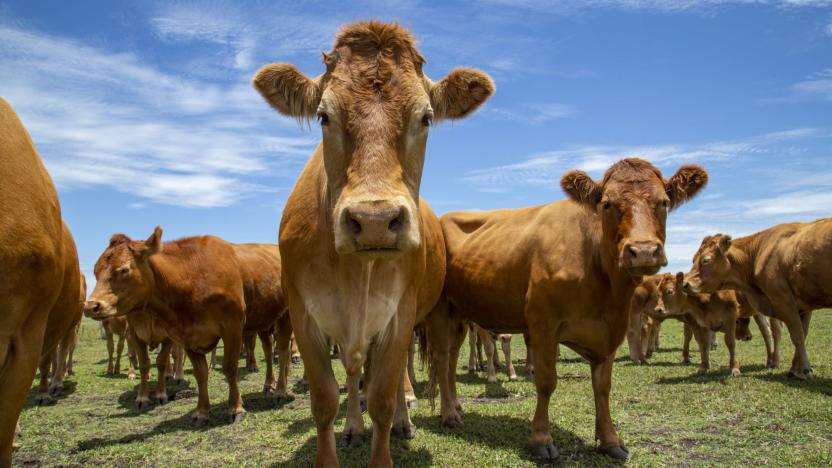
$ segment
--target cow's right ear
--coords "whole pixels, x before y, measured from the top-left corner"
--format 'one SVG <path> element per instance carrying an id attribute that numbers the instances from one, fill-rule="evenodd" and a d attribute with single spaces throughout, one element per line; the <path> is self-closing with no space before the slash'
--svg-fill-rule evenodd
<path id="1" fill-rule="evenodd" d="M 683 291 L 684 279 L 685 274 L 682 272 L 677 272 L 676 276 L 675 277 L 675 283 L 676 291 Z"/>
<path id="2" fill-rule="evenodd" d="M 161 227 L 157 226 L 154 231 L 150 236 L 145 242 L 145 250 L 142 252 L 146 255 L 151 255 L 156 254 L 162 251 L 162 243 L 161 239 L 162 235 L 162 231 Z"/>
<path id="3" fill-rule="evenodd" d="M 318 106 L 321 99 L 320 77 L 313 80 L 309 78 L 292 65 L 288 64 L 270 64 L 264 66 L 257 71 L 253 79 L 254 86 L 266 101 L 281 114 L 302 119 L 310 119 L 316 116 Z"/>
<path id="4" fill-rule="evenodd" d="M 731 236 L 723 234 L 718 235 L 714 236 L 720 251 L 723 255 L 727 253 L 732 244 L 732 240 Z"/>
<path id="5" fill-rule="evenodd" d="M 564 175 L 561 180 L 561 186 L 563 190 L 569 198 L 576 202 L 584 204 L 594 209 L 601 199 L 601 189 L 592 179 L 589 175 L 582 171 L 576 170 Z"/>

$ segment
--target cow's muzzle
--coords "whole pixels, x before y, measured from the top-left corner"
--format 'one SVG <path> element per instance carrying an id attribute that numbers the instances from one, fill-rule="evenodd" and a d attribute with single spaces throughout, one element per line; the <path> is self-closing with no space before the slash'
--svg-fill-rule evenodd
<path id="1" fill-rule="evenodd" d="M 97 300 L 89 300 L 84 303 L 83 311 L 84 315 L 94 320 L 103 320 L 113 316 L 113 308 Z"/>
<path id="2" fill-rule="evenodd" d="M 620 261 L 621 267 L 627 270 L 630 274 L 638 276 L 651 275 L 657 273 L 660 268 L 667 265 L 667 260 L 662 243 L 657 241 L 636 241 L 625 244 L 622 250 Z"/>
<path id="3" fill-rule="evenodd" d="M 355 253 L 376 256 L 387 256 L 399 254 L 407 246 L 412 216 L 409 208 L 402 204 L 393 203 L 386 201 L 373 201 L 351 204 L 343 208 L 336 229 L 336 246 L 339 253 Z"/>

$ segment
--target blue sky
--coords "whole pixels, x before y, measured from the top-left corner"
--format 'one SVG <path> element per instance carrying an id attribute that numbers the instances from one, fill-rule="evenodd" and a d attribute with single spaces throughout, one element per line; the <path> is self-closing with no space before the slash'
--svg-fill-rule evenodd
<path id="1" fill-rule="evenodd" d="M 439 124 L 431 130 L 421 193 L 436 211 L 526 206 L 560 200 L 559 177 L 574 167 L 597 175 L 621 156 L 640 156 L 652 161 L 669 176 L 681 163 L 696 162 L 710 170 L 711 183 L 701 196 L 669 217 L 667 246 L 671 270 L 686 269 L 701 238 L 710 233 L 748 234 L 780 222 L 831 216 L 832 197 L 832 0 L 755 1 L 623 0 L 566 1 L 510 0 L 423 3 L 401 0 L 379 7 L 376 2 L 29 2 L 0 2 L 0 94 L 18 110 L 59 188 L 64 215 L 76 238 L 83 270 L 88 273 L 113 232 L 144 238 L 159 224 L 168 238 L 211 233 L 235 242 L 274 242 L 283 203 L 319 137 L 319 128 L 300 129 L 294 120 L 280 117 L 265 104 L 249 83 L 255 70 L 268 62 L 292 62 L 311 77 L 322 72 L 321 52 L 328 51 L 340 25 L 359 19 L 395 20 L 412 29 L 428 62 L 426 72 L 436 80 L 459 65 L 479 67 L 493 75 L 498 91 L 482 110 L 464 121 Z"/>

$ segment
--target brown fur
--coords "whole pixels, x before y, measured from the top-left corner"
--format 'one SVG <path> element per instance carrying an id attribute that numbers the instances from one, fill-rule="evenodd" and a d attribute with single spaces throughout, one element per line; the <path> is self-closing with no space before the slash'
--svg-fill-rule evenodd
<path id="1" fill-rule="evenodd" d="M 655 292 L 662 275 L 653 275 L 644 278 L 642 282 L 635 288 L 632 298 L 627 336 L 629 355 L 632 362 L 637 365 L 645 364 L 647 359 L 656 351 L 659 331 L 661 320 L 653 317 L 648 313 L 655 308 L 656 296 Z"/>
<path id="2" fill-rule="evenodd" d="M 283 269 L 283 286 L 309 382 L 313 416 L 318 429 L 317 466 L 337 466 L 333 425 L 338 406 L 338 387 L 331 370 L 327 335 L 338 344 L 348 376 L 349 395 L 344 440 L 351 446 L 361 440 L 364 428 L 356 392 L 361 368 L 365 367 L 368 410 L 374 423 L 370 466 L 392 466 L 389 447 L 390 431 L 410 437 L 413 429 L 407 411 L 403 376 L 414 325 L 425 319 L 439 296 L 444 278 L 444 245 L 438 219 L 418 196 L 428 130 L 432 121 L 461 118 L 471 113 L 494 92 L 494 85 L 485 73 L 460 68 L 435 85 L 422 73 L 423 60 L 410 33 L 398 25 L 370 21 L 347 25 L 337 36 L 331 53 L 324 54 L 325 72 L 313 81 L 285 63 L 266 65 L 254 76 L 254 85 L 269 104 L 281 113 L 305 120 L 316 114 L 321 119 L 323 139 L 304 169 L 286 205 L 280 227 L 280 247 Z"/>
<path id="3" fill-rule="evenodd" d="M 685 278 L 685 286 L 688 290 L 707 292 L 725 288 L 740 290 L 755 309 L 766 315 L 783 321 L 788 328 L 790 336 L 795 347 L 795 354 L 789 374 L 803 380 L 812 372 L 805 346 L 812 310 L 832 306 L 832 272 L 828 269 L 828 260 L 832 255 L 832 217 L 808 223 L 795 223 L 781 224 L 749 236 L 733 240 L 728 235 L 720 234 L 706 237 L 695 255 L 693 266 Z"/>
<path id="4" fill-rule="evenodd" d="M 69 231 L 62 221 L 59 201 L 53 184 L 28 134 L 14 111 L 4 100 L 0 99 L 0 179 L 3 189 L 0 193 L 0 252 L 0 335 L 0 386 L 4 395 L 0 400 L 0 467 L 9 467 L 18 417 L 32 382 L 40 357 L 53 351 L 60 341 L 77 322 L 78 294 L 80 287 L 80 273 L 75 246 Z"/>
<path id="5" fill-rule="evenodd" d="M 135 369 L 137 366 L 137 359 L 135 350 L 128 338 L 129 330 L 129 325 L 126 317 L 114 317 L 103 321 L 103 325 L 107 344 L 108 358 L 107 375 L 116 375 L 120 374 L 121 366 L 121 357 L 123 352 L 125 341 L 127 342 L 128 366 L 129 364 L 128 377 L 131 380 L 135 378 Z M 117 346 L 114 340 L 114 336 L 118 337 Z"/>
<path id="6" fill-rule="evenodd" d="M 145 242 L 122 239 L 106 249 L 95 265 L 97 285 L 85 307 L 85 313 L 96 320 L 127 314 L 140 309 L 149 313 L 151 322 L 157 322 L 170 338 L 184 348 L 192 363 L 199 388 L 199 401 L 193 417 L 196 424 L 206 423 L 210 406 L 207 389 L 207 365 L 205 354 L 213 349 L 221 337 L 225 346 L 223 369 L 229 385 L 229 412 L 232 422 L 240 421 L 244 412 L 237 382 L 237 359 L 242 342 L 245 319 L 245 305 L 240 267 L 232 245 L 218 238 L 210 236 L 196 237 L 161 243 L 161 228 L 157 228 Z M 169 346 L 160 353 L 163 358 L 163 365 L 167 367 Z M 166 401 L 167 395 L 157 395 L 161 402 Z M 146 360 L 139 346 L 140 360 Z"/>
<path id="7" fill-rule="evenodd" d="M 656 273 L 662 262 L 659 258 L 631 266 L 622 261 L 622 254 L 633 240 L 649 242 L 656 252 L 663 252 L 666 207 L 672 208 L 667 191 L 676 190 L 649 162 L 638 160 L 625 160 L 610 167 L 600 185 L 581 172 L 567 173 L 560 183 L 572 200 L 537 207 L 466 213 L 446 213 L 441 220 L 446 242 L 448 264 L 444 295 L 436 313 L 448 317 L 444 327 L 431 328 L 429 336 L 433 362 L 440 386 L 442 423 L 453 427 L 462 421 L 455 389 L 455 369 L 462 333 L 456 323 L 468 319 L 489 330 L 501 333 L 529 332 L 534 363 L 538 402 L 532 425 L 532 444 L 538 456 L 550 459 L 558 454 L 551 437 L 548 415 L 549 400 L 555 386 L 557 342 L 569 346 L 590 362 L 596 406 L 596 435 L 604 452 L 621 459 L 629 456 L 613 426 L 609 411 L 609 394 L 614 353 L 626 334 L 632 293 L 643 275 Z M 708 178 L 703 169 L 695 168 L 700 175 L 690 183 L 703 184 Z M 686 187 L 685 194 L 697 193 L 698 187 Z M 690 165 L 679 170 L 684 174 Z M 678 172 L 670 181 L 680 177 Z"/>

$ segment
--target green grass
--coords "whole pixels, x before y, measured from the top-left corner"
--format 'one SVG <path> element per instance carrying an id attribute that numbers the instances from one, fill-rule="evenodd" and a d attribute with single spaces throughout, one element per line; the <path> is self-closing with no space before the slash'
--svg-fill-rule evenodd
<path id="1" fill-rule="evenodd" d="M 764 369 L 764 348 L 757 329 L 753 341 L 737 345 L 743 376 L 729 377 L 724 342 L 712 355 L 712 372 L 704 376 L 696 375 L 696 366 L 680 364 L 681 328 L 677 322 L 667 322 L 661 333 L 662 349 L 647 367 L 632 366 L 626 358 L 626 345 L 620 348 L 613 378 L 612 416 L 633 456 L 630 464 L 638 466 L 683 465 L 795 465 L 812 466 L 832 464 L 832 361 L 829 345 L 832 340 L 832 314 L 824 310 L 813 317 L 809 347 L 815 375 L 810 382 L 798 382 L 785 378 L 785 363 L 790 362 L 793 347 L 786 341 L 778 370 Z M 53 407 L 35 407 L 33 389 L 21 417 L 21 449 L 15 454 L 15 463 L 28 465 L 177 466 L 308 466 L 314 461 L 315 433 L 310 414 L 308 392 L 293 385 L 294 402 L 277 409 L 261 392 L 264 371 L 248 374 L 241 368 L 242 394 L 248 414 L 243 422 L 233 426 L 226 424 L 227 386 L 218 368 L 210 374 L 211 420 L 208 428 L 191 428 L 190 415 L 196 404 L 193 375 L 186 387 L 168 387 L 174 401 L 141 413 L 132 408 L 138 384 L 123 377 L 106 377 L 105 345 L 98 337 L 97 324 L 85 320 L 76 354 L 76 375 L 68 379 L 64 393 Z M 517 337 L 513 343 L 519 382 L 508 382 L 503 371 L 497 384 L 487 385 L 483 374 L 472 376 L 459 367 L 459 389 L 466 415 L 464 428 L 454 430 L 442 429 L 428 402 L 422 398 L 411 416 L 418 429 L 412 441 L 393 440 L 393 458 L 398 466 L 534 466 L 526 443 L 535 403 L 534 385 L 525 375 L 523 340 Z M 594 410 L 588 366 L 565 347 L 558 368 L 560 379 L 550 407 L 553 434 L 564 465 L 609 465 L 611 461 L 597 454 L 593 440 Z M 365 466 L 369 456 L 369 441 L 353 450 L 338 448 L 343 466 Z M 342 405 L 336 424 L 338 432 L 343 428 L 346 396 L 342 395 Z M 295 366 L 289 384 L 295 384 L 303 371 Z M 419 372 L 418 392 L 424 392 L 424 372 Z M 344 381 L 341 366 L 333 360 L 340 381 Z"/>

